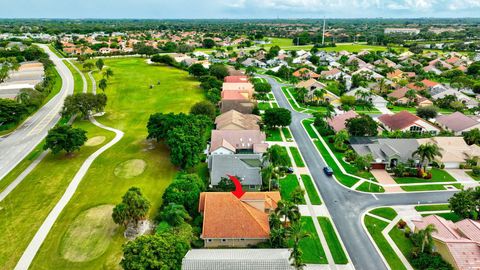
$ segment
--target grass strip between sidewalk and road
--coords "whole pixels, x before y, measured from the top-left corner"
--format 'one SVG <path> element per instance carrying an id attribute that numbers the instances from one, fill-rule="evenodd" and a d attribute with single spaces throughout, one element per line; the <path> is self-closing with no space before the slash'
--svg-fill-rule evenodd
<path id="1" fill-rule="evenodd" d="M 345 253 L 337 235 L 330 220 L 330 218 L 326 217 L 318 217 L 318 220 L 321 227 L 323 233 L 325 237 L 330 251 L 336 264 L 348 264 L 348 259 Z"/>
<path id="2" fill-rule="evenodd" d="M 319 196 L 312 179 L 309 175 L 301 175 L 302 180 L 305 186 L 307 194 L 313 206 L 314 205 L 320 205 L 323 203 L 322 202 Z"/>

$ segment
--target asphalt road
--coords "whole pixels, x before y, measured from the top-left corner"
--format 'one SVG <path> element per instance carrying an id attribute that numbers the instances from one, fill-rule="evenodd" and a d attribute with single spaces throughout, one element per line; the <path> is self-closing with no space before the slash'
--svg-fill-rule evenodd
<path id="1" fill-rule="evenodd" d="M 362 226 L 361 216 L 367 210 L 374 207 L 396 205 L 405 205 L 421 203 L 445 203 L 452 196 L 454 192 L 433 192 L 411 193 L 385 194 L 376 194 L 374 195 L 350 190 L 339 183 L 331 177 L 326 176 L 323 172 L 323 167 L 326 166 L 312 141 L 303 127 L 301 121 L 312 116 L 294 111 L 281 90 L 281 85 L 275 80 L 266 76 L 259 76 L 266 79 L 272 86 L 272 90 L 280 107 L 289 109 L 292 113 L 292 122 L 290 126 L 291 132 L 319 190 L 349 254 L 356 269 L 363 270 L 387 269 L 381 257 L 368 237 Z"/>
<path id="2" fill-rule="evenodd" d="M 54 63 L 62 79 L 62 87 L 60 92 L 28 119 L 12 133 L 0 139 L 0 181 L 21 161 L 44 139 L 50 129 L 57 123 L 60 118 L 60 112 L 62 108 L 64 99 L 68 95 L 73 93 L 74 85 L 73 77 L 67 66 L 63 63 L 61 59 L 49 50 L 47 45 L 39 44 L 39 46 L 47 52 Z"/>

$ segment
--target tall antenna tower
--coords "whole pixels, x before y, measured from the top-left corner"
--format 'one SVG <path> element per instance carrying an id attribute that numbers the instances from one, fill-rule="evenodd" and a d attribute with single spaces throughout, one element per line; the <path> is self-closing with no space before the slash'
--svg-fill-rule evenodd
<path id="1" fill-rule="evenodd" d="M 325 26 L 326 20 L 325 22 L 325 18 L 324 16 L 323 26 L 322 41 L 322 45 L 324 45 L 325 33 Z"/>

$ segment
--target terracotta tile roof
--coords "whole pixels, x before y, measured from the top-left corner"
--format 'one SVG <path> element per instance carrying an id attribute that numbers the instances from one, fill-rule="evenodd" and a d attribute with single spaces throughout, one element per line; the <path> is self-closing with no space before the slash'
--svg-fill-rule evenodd
<path id="1" fill-rule="evenodd" d="M 389 78 L 389 79 L 397 77 L 402 76 L 403 72 L 401 70 L 397 69 L 392 72 L 387 73 L 387 78 Z"/>
<path id="2" fill-rule="evenodd" d="M 222 91 L 221 94 L 222 100 L 249 100 L 249 98 L 248 93 L 244 93 L 244 92 L 240 90 L 240 91 L 231 90 L 229 91 Z"/>
<path id="3" fill-rule="evenodd" d="M 225 239 L 228 238 L 241 238 L 264 239 L 268 239 L 270 231 L 268 217 L 268 213 L 253 206 L 247 201 L 256 200 L 275 200 L 280 198 L 279 191 L 277 195 L 260 192 L 247 192 L 240 200 L 230 192 L 205 192 L 200 194 L 199 212 L 203 212 L 203 224 L 202 239 L 215 238 Z"/>
<path id="4" fill-rule="evenodd" d="M 231 110 L 218 116 L 215 120 L 216 128 L 217 130 L 228 129 L 234 129 L 239 130 L 237 129 L 250 130 L 259 130 L 260 128 L 258 124 L 261 119 L 260 116 L 255 115 L 251 114 L 243 114 L 235 110 Z"/>
<path id="5" fill-rule="evenodd" d="M 431 81 L 427 79 L 425 79 L 421 81 L 425 86 L 426 87 L 428 88 L 433 87 L 439 84 L 438 82 Z"/>
<path id="6" fill-rule="evenodd" d="M 455 224 L 460 232 L 464 235 L 469 239 L 473 241 L 478 242 L 480 245 L 480 222 L 469 219 L 465 219 L 456 223 Z"/>
<path id="7" fill-rule="evenodd" d="M 248 77 L 246 76 L 228 76 L 224 78 L 224 82 L 229 83 L 248 83 L 249 81 Z"/>
<path id="8" fill-rule="evenodd" d="M 392 93 L 388 94 L 388 97 L 391 97 L 399 99 L 405 97 L 406 92 L 411 89 L 405 87 L 401 87 L 403 88 L 399 88 L 393 91 Z"/>
<path id="9" fill-rule="evenodd" d="M 328 76 L 337 74 L 341 72 L 339 69 L 335 68 L 333 68 L 333 69 L 325 71 L 322 71 L 321 74 L 323 76 Z"/>
<path id="10" fill-rule="evenodd" d="M 318 78 L 319 76 L 318 74 L 306 68 L 302 68 L 294 72 L 293 73 L 292 75 L 296 77 L 303 77 L 314 78 Z M 304 72 L 306 72 L 304 76 L 302 73 Z"/>
<path id="11" fill-rule="evenodd" d="M 407 111 L 402 111 L 392 115 L 388 114 L 384 114 L 378 117 L 378 121 L 379 120 L 388 127 L 393 130 L 400 130 L 412 125 L 418 120 L 423 120 L 417 116 Z"/>

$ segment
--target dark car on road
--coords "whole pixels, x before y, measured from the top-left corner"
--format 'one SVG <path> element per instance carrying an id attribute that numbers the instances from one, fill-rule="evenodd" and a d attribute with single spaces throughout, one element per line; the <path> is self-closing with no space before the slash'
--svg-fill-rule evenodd
<path id="1" fill-rule="evenodd" d="M 328 176 L 332 176 L 333 174 L 333 169 L 329 167 L 324 167 L 323 169 L 324 173 Z"/>

